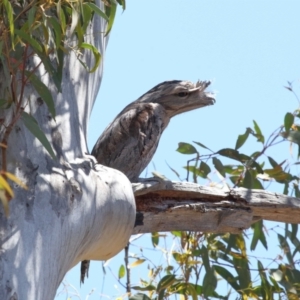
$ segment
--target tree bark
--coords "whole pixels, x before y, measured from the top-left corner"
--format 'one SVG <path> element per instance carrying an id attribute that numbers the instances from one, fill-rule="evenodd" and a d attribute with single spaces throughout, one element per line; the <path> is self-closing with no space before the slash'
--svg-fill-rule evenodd
<path id="1" fill-rule="evenodd" d="M 92 107 L 99 89 L 102 76 L 102 64 L 95 73 L 89 74 L 81 65 L 73 52 L 65 56 L 62 86 L 62 93 L 58 93 L 49 75 L 40 66 L 36 73 L 48 87 L 52 93 L 56 107 L 56 120 L 52 119 L 46 105 L 39 97 L 31 85 L 27 85 L 24 94 L 29 104 L 24 103 L 25 111 L 35 117 L 56 152 L 57 160 L 53 160 L 38 141 L 19 120 L 8 139 L 7 164 L 8 171 L 14 174 L 27 185 L 28 191 L 14 185 L 15 196 L 10 202 L 10 215 L 6 218 L 1 205 L 0 212 L 0 235 L 1 239 L 0 272 L 0 299 L 53 299 L 59 285 L 67 271 L 83 259 L 105 260 L 115 255 L 126 245 L 131 234 L 135 218 L 135 202 L 130 182 L 121 172 L 96 164 L 96 160 L 88 154 L 87 143 L 87 126 Z M 91 43 L 101 51 L 103 61 L 107 39 L 104 35 L 106 22 L 95 15 L 86 35 L 86 42 Z M 94 58 L 90 52 L 86 51 L 81 58 L 89 67 L 93 66 Z M 36 57 L 30 62 L 32 67 L 40 61 Z M 99 6 L 103 6 L 101 1 L 96 1 Z"/>
<path id="2" fill-rule="evenodd" d="M 139 183 L 133 184 L 137 208 L 137 218 L 133 234 L 142 233 L 181 230 L 197 231 L 215 233 L 229 232 L 232 233 L 240 233 L 242 230 L 250 227 L 252 223 L 262 219 L 266 220 L 300 224 L 300 203 L 298 198 L 290 197 L 282 194 L 261 190 L 250 190 L 242 188 L 238 188 L 226 191 L 215 187 L 208 187 L 186 182 L 175 182 L 159 180 L 155 179 L 144 179 Z"/>

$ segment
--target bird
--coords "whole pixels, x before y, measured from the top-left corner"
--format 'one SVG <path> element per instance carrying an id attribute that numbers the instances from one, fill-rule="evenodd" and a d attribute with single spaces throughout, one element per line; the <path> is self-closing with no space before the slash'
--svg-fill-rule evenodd
<path id="1" fill-rule="evenodd" d="M 190 81 L 180 80 L 173 80 L 160 83 L 141 96 L 135 101 L 126 106 L 107 127 L 98 139 L 91 153 L 96 158 L 97 162 L 105 166 L 116 169 L 124 173 L 132 183 L 137 182 L 141 173 L 147 166 L 154 155 L 163 132 L 169 124 L 171 118 L 179 114 L 199 108 L 215 104 L 214 94 L 205 90 L 212 83 L 209 81 L 198 81 L 194 83 Z M 89 260 L 83 260 L 81 266 L 81 276 L 80 280 L 83 284 L 86 275 L 88 278 Z"/>

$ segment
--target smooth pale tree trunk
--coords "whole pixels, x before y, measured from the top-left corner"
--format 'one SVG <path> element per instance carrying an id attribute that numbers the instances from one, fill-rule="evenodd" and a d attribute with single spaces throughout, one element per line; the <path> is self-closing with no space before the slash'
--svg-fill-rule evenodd
<path id="1" fill-rule="evenodd" d="M 0 299 L 44 299 L 54 299 L 56 291 L 66 272 L 83 259 L 105 260 L 119 252 L 126 244 L 132 232 L 135 218 L 135 202 L 130 182 L 122 173 L 96 164 L 95 159 L 88 154 L 87 143 L 87 126 L 92 107 L 99 89 L 102 75 L 102 64 L 95 73 L 89 74 L 82 66 L 72 52 L 65 59 L 63 74 L 62 93 L 58 93 L 51 79 L 43 69 L 39 68 L 36 74 L 41 76 L 42 80 L 50 89 L 55 101 L 57 117 L 55 122 L 51 117 L 46 104 L 41 101 L 31 85 L 27 84 L 24 98 L 30 99 L 24 110 L 35 117 L 57 154 L 57 161 L 53 160 L 38 141 L 19 120 L 10 136 L 8 146 L 8 170 L 24 181 L 29 190 L 14 185 L 15 198 L 11 199 L 9 218 L 5 217 L 2 206 L 0 210 L 1 249 L 0 262 Z M 106 23 L 95 15 L 86 37 L 88 42 L 96 46 L 101 52 L 103 62 L 107 40 L 104 34 Z M 94 61 L 93 55 L 87 50 L 81 58 L 92 68 Z M 37 64 L 40 60 L 36 58 L 30 63 Z M 99 0 L 97 5 L 101 5 Z"/>

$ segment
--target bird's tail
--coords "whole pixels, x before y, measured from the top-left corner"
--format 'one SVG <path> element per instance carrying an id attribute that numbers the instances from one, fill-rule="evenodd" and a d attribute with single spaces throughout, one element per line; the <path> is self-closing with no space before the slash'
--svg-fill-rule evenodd
<path id="1" fill-rule="evenodd" d="M 88 278 L 88 275 L 90 262 L 89 260 L 85 260 L 81 262 L 81 271 L 80 280 L 80 284 L 82 283 L 83 285 L 85 277 Z"/>

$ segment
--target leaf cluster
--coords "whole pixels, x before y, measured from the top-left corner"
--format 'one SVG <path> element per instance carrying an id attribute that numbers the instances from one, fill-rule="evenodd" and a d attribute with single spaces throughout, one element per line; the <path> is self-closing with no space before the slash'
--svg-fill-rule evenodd
<path id="1" fill-rule="evenodd" d="M 289 141 L 293 144 L 298 146 L 297 159 L 300 155 L 300 126 L 297 125 L 300 119 L 300 112 L 297 108 L 293 114 L 289 112 L 285 114 L 283 124 L 277 129 L 266 139 L 259 126 L 256 121 L 253 121 L 253 127 L 246 128 L 245 132 L 237 137 L 236 143 L 234 148 L 224 148 L 214 152 L 200 142 L 194 142 L 196 145 L 209 151 L 209 154 L 200 154 L 200 151 L 193 144 L 182 142 L 178 145 L 177 151 L 183 154 L 193 154 L 195 157 L 187 161 L 187 165 L 184 167 L 187 171 L 187 175 L 186 180 L 189 181 L 189 175 L 192 174 L 194 182 L 197 182 L 197 178 L 207 179 L 211 181 L 210 176 L 217 172 L 218 176 L 229 189 L 233 187 L 242 187 L 250 189 L 264 189 L 264 184 L 274 182 L 283 185 L 283 193 L 286 194 L 291 190 L 291 195 L 295 194 L 295 197 L 299 197 L 299 177 L 291 173 L 291 167 L 299 165 L 298 161 L 290 164 L 287 159 L 279 163 L 271 156 L 267 155 L 267 151 L 271 148 L 285 141 Z M 258 143 L 257 150 L 249 154 L 243 153 L 239 150 L 248 140 L 251 136 L 255 138 Z M 208 165 L 211 159 L 214 169 Z"/>
<path id="2" fill-rule="evenodd" d="M 56 115 L 55 104 L 55 99 L 49 88 L 41 81 L 41 75 L 45 70 L 56 88 L 56 94 L 62 91 L 63 70 L 64 58 L 72 52 L 76 55 L 78 60 L 88 72 L 94 72 L 101 63 L 101 54 L 95 46 L 87 42 L 87 35 L 88 27 L 96 14 L 107 21 L 106 31 L 98 34 L 108 34 L 113 26 L 116 10 L 118 4 L 125 8 L 125 0 L 104 0 L 104 12 L 91 0 L 27 0 L 17 1 L 1 0 L 0 5 L 0 75 L 2 79 L 0 94 L 0 107 L 4 112 L 4 119 L 1 120 L 0 139 L 2 154 L 1 166 L 4 175 L 3 179 L 7 182 L 7 168 L 6 155 L 9 137 L 17 121 L 21 121 L 33 135 L 44 147 L 54 160 L 56 157 L 55 153 L 45 134 L 32 114 L 24 112 L 31 100 L 25 91 L 29 83 L 40 97 L 39 99 L 47 105 L 50 116 L 55 120 Z M 5 185 L 0 183 L 0 198 L 7 208 L 7 202 L 13 197 Z M 94 62 L 93 66 L 88 66 L 82 58 L 84 51 L 91 51 L 94 57 Z"/>
<path id="3" fill-rule="evenodd" d="M 262 219 L 253 224 L 250 229 L 241 234 L 212 234 L 196 232 L 171 232 L 171 238 L 177 241 L 177 248 L 168 250 L 159 248 L 160 240 L 167 234 L 157 233 L 152 233 L 151 240 L 154 247 L 161 250 L 167 257 L 165 264 L 156 265 L 144 255 L 135 257 L 137 265 L 143 265 L 148 262 L 149 279 L 142 278 L 139 285 L 134 285 L 130 294 L 130 300 L 150 300 L 167 299 L 176 294 L 182 299 L 211 299 L 230 299 L 234 296 L 237 299 L 300 299 L 300 274 L 299 267 L 300 241 L 297 236 L 298 230 L 298 224 L 286 224 L 280 232 L 275 229 L 268 230 L 276 234 L 281 254 L 274 258 L 257 257 L 248 253 L 263 247 L 268 252 L 268 239 L 266 235 L 268 232 Z M 299 159 L 300 138 L 299 111 L 285 113 L 282 124 L 267 138 L 255 120 L 253 126 L 246 128 L 245 132 L 237 137 L 235 147 L 213 151 L 203 144 L 199 142 L 188 143 L 184 142 L 179 143 L 177 151 L 185 155 L 194 155 L 184 167 L 187 171 L 186 181 L 191 175 L 193 181 L 208 180 L 210 184 L 224 188 L 242 187 L 250 189 L 264 189 L 266 185 L 275 182 L 283 186 L 283 192 L 300 198 L 299 189 L 299 175 L 292 173 L 294 167 L 298 165 L 298 160 L 292 163 L 285 160 L 279 163 L 267 153 L 270 148 L 287 141 L 298 148 L 297 157 Z M 252 153 L 246 153 L 240 149 L 253 137 L 256 141 L 257 149 Z M 224 281 L 229 288 L 225 294 L 222 288 L 222 293 L 217 292 L 220 283 Z M 119 279 L 123 278 L 131 270 L 123 266 L 119 275 Z M 211 180 L 214 175 L 220 180 L 216 183 Z M 290 84 L 288 90 L 293 91 Z M 173 260 L 170 264 L 170 255 Z M 179 173 L 171 168 L 177 175 Z"/>

